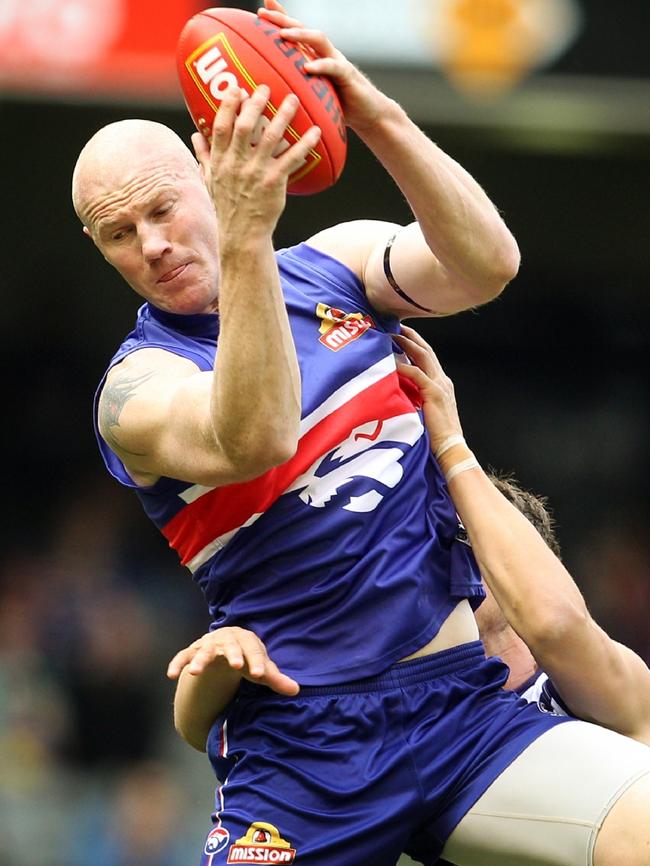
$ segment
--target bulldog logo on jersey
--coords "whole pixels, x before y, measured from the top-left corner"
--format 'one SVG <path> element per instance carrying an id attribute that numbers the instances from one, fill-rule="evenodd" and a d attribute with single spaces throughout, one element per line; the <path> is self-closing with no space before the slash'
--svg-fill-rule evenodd
<path id="1" fill-rule="evenodd" d="M 282 838 L 277 827 L 269 823 L 257 821 L 251 824 L 245 835 L 236 841 L 230 848 L 227 863 L 257 864 L 261 863 L 280 864 L 293 863 L 297 851 L 292 848 L 290 843 Z"/>
<path id="2" fill-rule="evenodd" d="M 358 339 L 368 330 L 374 327 L 374 322 L 369 315 L 358 312 L 348 314 L 337 308 L 333 308 L 322 303 L 318 303 L 316 311 L 317 316 L 322 319 L 319 329 L 320 336 L 319 341 L 330 350 L 336 352 Z"/>
<path id="3" fill-rule="evenodd" d="M 424 429 L 418 414 L 414 412 L 381 421 L 373 421 L 356 427 L 347 438 L 332 451 L 320 458 L 292 484 L 290 490 L 299 490 L 300 499 L 310 507 L 322 508 L 340 494 L 341 488 L 353 485 L 360 495 L 350 494 L 341 506 L 346 510 L 356 512 L 369 512 L 374 510 L 384 498 L 384 488 L 393 489 L 401 480 L 404 473 L 401 461 L 405 454 L 404 445 L 412 446 L 423 435 Z M 385 446 L 388 442 L 393 443 L 390 447 Z"/>
<path id="4" fill-rule="evenodd" d="M 214 828 L 208 835 L 204 848 L 204 853 L 210 857 L 222 850 L 226 847 L 230 839 L 230 834 L 226 828 L 220 826 Z"/>

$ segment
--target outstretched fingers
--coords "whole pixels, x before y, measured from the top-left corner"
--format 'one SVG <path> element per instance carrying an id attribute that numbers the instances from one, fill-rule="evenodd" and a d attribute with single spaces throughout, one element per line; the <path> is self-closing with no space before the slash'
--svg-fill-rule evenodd
<path id="1" fill-rule="evenodd" d="M 306 65 L 311 65 L 319 59 L 334 58 L 340 54 L 323 31 L 313 28 L 308 28 L 301 26 L 288 26 L 281 28 L 280 35 L 288 41 L 298 43 L 311 49 L 317 56 Z"/>
<path id="2" fill-rule="evenodd" d="M 410 363 L 407 361 L 397 357 L 396 362 L 400 374 L 411 380 L 419 387 L 421 391 L 430 383 L 429 377 L 424 373 L 422 369 L 414 363 Z"/>
<path id="3" fill-rule="evenodd" d="M 288 177 L 304 163 L 310 150 L 316 147 L 321 136 L 321 129 L 314 125 L 292 144 L 288 139 L 287 132 L 295 118 L 300 104 L 297 96 L 292 93 L 286 95 L 270 120 L 264 114 L 270 95 L 270 88 L 266 85 L 259 85 L 250 97 L 246 98 L 236 87 L 229 90 L 215 119 L 212 144 L 212 160 L 222 158 L 228 148 L 242 160 L 252 159 L 261 164 L 273 158 L 277 160 L 276 167 Z M 255 154 L 250 154 L 253 146 Z"/>
<path id="4" fill-rule="evenodd" d="M 407 349 L 412 352 L 414 356 L 422 360 L 422 364 L 418 362 L 415 362 L 424 369 L 427 374 L 433 378 L 446 377 L 446 374 L 435 352 L 429 343 L 414 329 L 408 326 L 401 324 L 401 334 L 397 335 L 399 343 L 402 347 L 408 353 Z"/>
<path id="5" fill-rule="evenodd" d="M 242 90 L 234 115 L 232 111 L 233 105 L 230 99 L 228 106 L 229 112 L 223 117 L 224 137 L 216 142 L 220 149 L 225 151 L 231 145 L 235 153 L 244 156 L 248 153 L 251 145 L 256 143 L 259 134 L 260 120 L 265 109 L 270 95 L 270 88 L 266 85 L 259 85 L 249 98 Z M 224 108 L 223 103 L 215 119 L 215 135 L 213 135 L 213 148 L 215 145 L 215 137 L 218 127 L 218 122 Z"/>
<path id="6" fill-rule="evenodd" d="M 326 75 L 338 78 L 345 75 L 348 70 L 343 55 L 335 47 L 323 31 L 307 27 L 297 19 L 288 16 L 280 4 L 269 0 L 267 7 L 258 9 L 259 16 L 280 28 L 280 36 L 290 42 L 299 43 L 301 47 L 309 49 L 314 56 L 306 62 L 304 67 L 305 71 L 315 75 Z"/>
<path id="7" fill-rule="evenodd" d="M 316 126 L 312 126 L 292 145 L 283 153 L 277 157 L 279 163 L 284 172 L 288 177 L 305 164 L 307 157 L 311 150 L 317 147 L 322 133 L 320 127 Z"/>
<path id="8" fill-rule="evenodd" d="M 276 0 L 265 0 L 265 5 L 257 10 L 258 16 L 280 27 L 302 27 L 303 25 L 299 20 L 289 16 L 283 6 Z"/>
<path id="9" fill-rule="evenodd" d="M 212 127 L 211 147 L 212 153 L 223 152 L 229 147 L 233 134 L 234 126 L 240 111 L 240 107 L 247 97 L 245 93 L 237 84 L 231 84 L 222 95 L 219 107 L 216 112 Z"/>
<path id="10" fill-rule="evenodd" d="M 251 632 L 245 632 L 241 645 L 244 654 L 245 668 L 244 674 L 246 678 L 267 686 L 280 694 L 293 695 L 298 694 L 299 686 L 297 682 L 280 671 L 276 664 L 270 658 L 262 641 Z"/>
<path id="11" fill-rule="evenodd" d="M 310 127 L 294 144 L 290 144 L 285 134 L 295 118 L 300 104 L 298 98 L 295 94 L 291 93 L 285 96 L 272 120 L 265 124 L 257 140 L 253 142 L 258 150 L 260 155 L 265 158 L 272 156 L 283 159 L 289 174 L 296 170 L 302 163 L 310 149 L 316 147 L 321 136 L 321 129 L 316 126 Z"/>
<path id="12" fill-rule="evenodd" d="M 300 690 L 299 684 L 295 680 L 281 672 L 275 663 L 271 659 L 267 659 L 266 669 L 263 679 L 264 684 L 278 693 L 290 696 L 295 696 Z"/>
<path id="13" fill-rule="evenodd" d="M 401 374 L 412 380 L 419 388 L 423 399 L 428 430 L 433 443 L 448 434 L 463 433 L 458 413 L 453 382 L 445 373 L 433 350 L 425 340 L 412 328 L 402 325 L 402 334 L 395 335 L 395 339 L 412 363 L 397 360 L 398 366 Z"/>
<path id="14" fill-rule="evenodd" d="M 394 336 L 395 341 L 404 351 L 409 360 L 427 375 L 433 378 L 442 373 L 442 369 L 433 351 L 412 329 L 408 329 L 410 333 L 404 333 L 404 326 L 402 326 L 403 333 Z M 415 335 L 419 339 L 415 339 L 411 334 Z"/>
<path id="15" fill-rule="evenodd" d="M 177 652 L 168 665 L 167 674 L 168 678 L 174 680 L 178 679 L 182 671 L 191 661 L 194 656 L 194 652 L 191 647 L 189 647 Z"/>
<path id="16" fill-rule="evenodd" d="M 190 675 L 197 676 L 216 663 L 237 671 L 247 679 L 265 685 L 279 693 L 291 696 L 298 693 L 299 685 L 295 680 L 281 672 L 275 663 L 269 658 L 264 643 L 251 631 L 237 627 L 225 627 L 206 634 L 176 654 L 169 664 L 167 674 L 170 679 L 177 680 L 186 667 Z"/>
<path id="17" fill-rule="evenodd" d="M 215 662 L 222 660 L 230 667 L 237 670 L 241 670 L 245 664 L 244 652 L 241 639 L 237 629 L 225 628 L 204 635 L 176 654 L 168 665 L 167 676 L 171 679 L 178 679 L 183 669 L 187 668 L 189 673 L 193 675 L 199 675 Z"/>

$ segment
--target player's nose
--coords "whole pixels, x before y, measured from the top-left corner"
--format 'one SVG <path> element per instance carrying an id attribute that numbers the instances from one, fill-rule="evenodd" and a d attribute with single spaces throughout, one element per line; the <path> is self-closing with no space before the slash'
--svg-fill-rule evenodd
<path id="1" fill-rule="evenodd" d="M 170 240 L 164 230 L 162 226 L 145 226 L 140 228 L 140 236 L 142 252 L 144 258 L 148 263 L 152 263 L 171 251 L 172 245 Z"/>

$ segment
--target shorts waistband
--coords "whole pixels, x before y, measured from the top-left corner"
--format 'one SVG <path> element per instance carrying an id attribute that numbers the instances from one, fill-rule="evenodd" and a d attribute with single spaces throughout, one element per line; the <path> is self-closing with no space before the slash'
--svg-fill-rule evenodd
<path id="1" fill-rule="evenodd" d="M 296 698 L 359 693 L 374 691 L 383 691 L 429 681 L 436 677 L 447 675 L 472 666 L 476 662 L 486 659 L 483 643 L 479 640 L 406 661 L 396 663 L 381 674 L 338 684 L 319 686 L 302 686 Z M 270 693 L 268 688 L 244 681 L 239 688 L 246 694 L 254 694 L 263 689 L 266 694 Z"/>

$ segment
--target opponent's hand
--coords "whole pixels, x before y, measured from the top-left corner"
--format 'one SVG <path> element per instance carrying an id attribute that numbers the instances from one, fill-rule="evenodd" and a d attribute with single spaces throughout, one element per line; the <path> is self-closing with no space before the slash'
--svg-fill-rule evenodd
<path id="1" fill-rule="evenodd" d="M 463 435 L 456 402 L 453 382 L 444 372 L 433 350 L 425 340 L 412 328 L 402 325 L 400 334 L 393 336 L 412 363 L 397 359 L 399 372 L 411 380 L 419 387 L 423 401 L 423 413 L 433 452 L 450 436 L 456 434 Z"/>
<path id="2" fill-rule="evenodd" d="M 287 15 L 282 5 L 276 0 L 265 0 L 265 5 L 257 10 L 259 16 L 281 28 L 280 35 L 289 42 L 299 43 L 312 49 L 318 57 L 304 64 L 304 71 L 311 74 L 328 76 L 333 80 L 343 109 L 346 124 L 359 133 L 371 127 L 382 115 L 385 110 L 388 98 L 378 90 L 360 70 L 355 66 L 336 48 L 322 31 L 305 27 L 300 21 Z"/>
<path id="3" fill-rule="evenodd" d="M 244 233 L 273 231 L 285 204 L 288 179 L 304 162 L 310 150 L 317 146 L 321 133 L 319 127 L 313 126 L 295 143 L 287 147 L 283 139 L 284 133 L 294 118 L 299 105 L 298 98 L 292 93 L 285 97 L 272 120 L 262 127 L 261 119 L 270 95 L 267 85 L 260 85 L 249 98 L 238 86 L 232 86 L 225 92 L 213 123 L 211 146 L 199 132 L 192 135 L 192 142 L 209 192 L 214 203 L 221 232 Z"/>
<path id="4" fill-rule="evenodd" d="M 274 662 L 269 658 L 264 644 L 253 632 L 237 627 L 222 627 L 206 634 L 175 655 L 168 666 L 167 675 L 171 680 L 177 680 L 185 667 L 190 675 L 197 676 L 204 672 L 208 667 L 222 667 L 226 670 L 237 671 L 244 679 L 267 686 L 280 694 L 292 696 L 299 692 L 299 686 L 296 681 L 282 673 Z"/>

